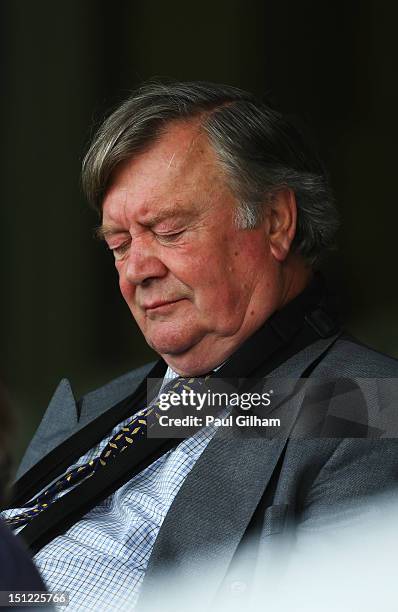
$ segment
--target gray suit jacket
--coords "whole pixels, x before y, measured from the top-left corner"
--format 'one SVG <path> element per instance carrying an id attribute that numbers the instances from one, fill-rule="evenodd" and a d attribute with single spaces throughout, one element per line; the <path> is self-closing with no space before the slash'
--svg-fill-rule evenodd
<path id="1" fill-rule="evenodd" d="M 270 379 L 279 399 L 273 409 L 285 423 L 283 435 L 227 436 L 220 428 L 183 484 L 165 519 L 152 552 L 143 585 L 140 601 L 142 607 L 149 606 L 159 576 L 166 567 L 173 566 L 182 581 L 196 578 L 197 593 L 193 587 L 193 596 L 200 596 L 204 604 L 218 593 L 226 592 L 238 581 L 245 586 L 255 575 L 260 582 L 267 567 L 275 568 L 281 534 L 292 524 L 294 529 L 319 527 L 319 518 L 332 508 L 345 508 L 346 504 L 375 499 L 374 494 L 395 490 L 398 479 L 398 454 L 396 406 L 392 396 L 398 376 L 398 362 L 363 346 L 348 337 L 336 335 L 320 339 L 293 356 L 270 374 L 264 382 L 264 389 L 270 389 Z M 19 475 L 27 471 L 42 457 L 83 426 L 133 391 L 145 377 L 151 364 L 126 375 L 83 397 L 78 407 L 69 383 L 66 378 L 60 383 L 20 466 Z M 242 568 L 235 573 L 235 559 L 245 558 L 246 542 L 255 539 L 256 559 L 262 562 L 255 570 L 251 556 L 247 564 L 249 578 L 242 581 Z M 299 418 L 309 404 L 312 416 L 319 409 L 322 414 L 313 432 Z M 285 377 L 296 381 L 310 366 L 311 378 L 287 395 Z M 216 569 L 203 581 L 197 579 L 209 561 L 214 561 Z M 336 379 L 350 380 L 350 385 L 341 393 L 336 390 Z M 352 423 L 359 425 L 359 429 L 351 429 Z M 358 397 L 362 405 L 358 412 Z M 319 384 L 324 391 L 319 395 Z"/>

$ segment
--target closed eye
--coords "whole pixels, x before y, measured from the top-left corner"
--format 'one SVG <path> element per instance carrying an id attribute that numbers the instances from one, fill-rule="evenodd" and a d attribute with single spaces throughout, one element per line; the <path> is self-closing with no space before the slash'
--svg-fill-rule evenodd
<path id="1" fill-rule="evenodd" d="M 169 244 L 174 242 L 183 234 L 185 230 L 181 230 L 177 232 L 163 233 L 159 233 L 153 232 L 154 237 L 162 244 Z M 131 239 L 125 241 L 119 245 L 115 246 L 109 246 L 109 248 L 112 252 L 116 261 L 122 260 L 125 255 L 130 247 L 131 243 Z"/>
<path id="2" fill-rule="evenodd" d="M 167 233 L 158 233 L 154 232 L 154 234 L 159 242 L 162 243 L 171 243 L 175 241 L 183 234 L 185 230 L 181 230 L 177 232 Z"/>
<path id="3" fill-rule="evenodd" d="M 121 260 L 128 250 L 129 246 L 130 246 L 131 240 L 128 240 L 115 247 L 109 247 L 113 254 L 116 261 Z"/>

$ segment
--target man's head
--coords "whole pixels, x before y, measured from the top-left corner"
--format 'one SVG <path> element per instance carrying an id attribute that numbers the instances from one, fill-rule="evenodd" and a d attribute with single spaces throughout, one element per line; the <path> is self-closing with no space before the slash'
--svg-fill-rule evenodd
<path id="1" fill-rule="evenodd" d="M 282 117 L 247 94 L 233 88 L 201 83 L 166 85 L 150 85 L 134 94 L 103 124 L 84 161 L 83 182 L 87 196 L 102 214 L 101 233 L 114 253 L 122 294 L 148 342 L 176 371 L 186 374 L 197 374 L 213 368 L 224 360 L 272 314 L 303 289 L 310 275 L 309 265 L 330 242 L 336 226 L 336 220 L 322 167 L 294 129 Z"/>

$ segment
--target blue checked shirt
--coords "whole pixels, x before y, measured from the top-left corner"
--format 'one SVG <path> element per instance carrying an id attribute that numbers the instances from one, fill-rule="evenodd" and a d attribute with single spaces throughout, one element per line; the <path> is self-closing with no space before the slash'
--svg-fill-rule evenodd
<path id="1" fill-rule="evenodd" d="M 72 611 L 133 609 L 136 603 L 152 549 L 166 514 L 185 479 L 206 447 L 215 431 L 208 428 L 199 431 L 191 437 L 182 441 L 177 447 L 169 451 L 92 509 L 63 534 L 54 539 L 36 554 L 34 561 L 44 580 L 49 591 L 64 591 L 69 593 L 70 601 L 68 609 Z M 110 438 L 118 431 L 123 424 L 118 424 L 101 443 L 82 456 L 74 465 L 84 464 L 100 454 Z M 166 373 L 163 385 L 177 375 L 169 368 Z M 7 518 L 22 511 L 18 508 L 5 511 L 2 515 Z M 64 490 L 59 496 L 68 493 Z"/>

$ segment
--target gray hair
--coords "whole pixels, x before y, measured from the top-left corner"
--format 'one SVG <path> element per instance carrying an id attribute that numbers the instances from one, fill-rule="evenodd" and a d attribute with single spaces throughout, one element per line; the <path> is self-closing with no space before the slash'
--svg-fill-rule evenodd
<path id="1" fill-rule="evenodd" d="M 236 213 L 237 226 L 242 229 L 255 228 L 263 217 L 264 207 L 278 190 L 289 188 L 295 193 L 298 211 L 297 229 L 292 248 L 313 264 L 322 252 L 332 247 L 339 222 L 326 172 L 315 151 L 292 122 L 249 93 L 233 87 L 205 82 L 188 82 L 183 83 L 149 83 L 138 89 L 105 120 L 96 134 L 83 162 L 82 179 L 83 189 L 88 200 L 100 214 L 103 200 L 112 172 L 122 161 L 131 158 L 147 149 L 161 136 L 171 121 L 199 118 L 203 130 L 208 136 L 239 203 Z"/>

